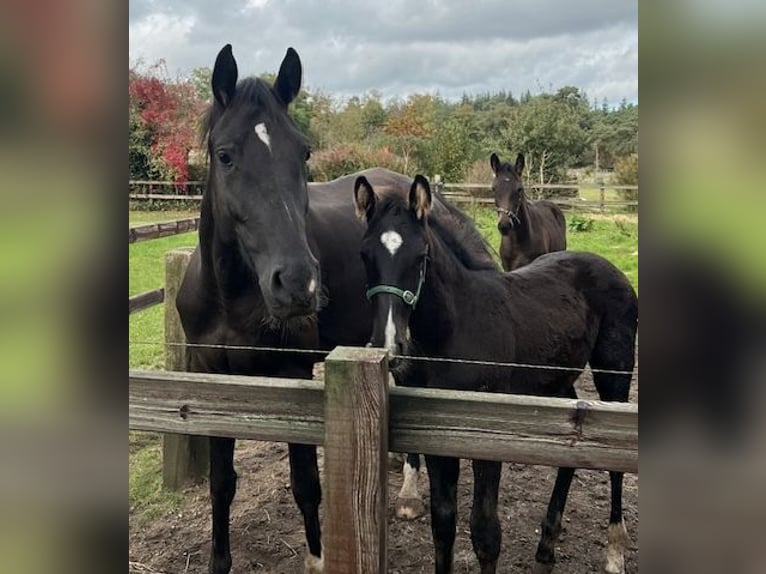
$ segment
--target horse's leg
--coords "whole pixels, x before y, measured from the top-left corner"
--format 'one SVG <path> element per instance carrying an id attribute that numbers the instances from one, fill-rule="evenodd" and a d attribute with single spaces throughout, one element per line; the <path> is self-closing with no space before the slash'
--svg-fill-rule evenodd
<path id="1" fill-rule="evenodd" d="M 425 455 L 430 482 L 430 499 L 431 525 L 434 544 L 436 574 L 453 574 L 453 549 L 456 531 L 457 505 L 457 483 L 459 475 L 459 458 L 441 457 Z"/>
<path id="2" fill-rule="evenodd" d="M 536 552 L 536 563 L 533 570 L 534 574 L 546 574 L 552 572 L 555 562 L 555 545 L 561 533 L 561 522 L 572 480 L 575 472 L 574 468 L 563 467 L 558 469 L 557 476 L 545 517 L 541 524 L 541 535 Z M 575 388 L 571 387 L 562 395 L 567 398 L 577 398 Z"/>
<path id="3" fill-rule="evenodd" d="M 305 569 L 307 573 L 323 573 L 323 562 L 319 513 L 319 507 L 321 500 L 321 489 L 318 470 L 316 447 L 312 445 L 289 444 L 291 486 L 295 500 L 303 516 L 307 542 L 309 551 L 305 559 Z"/>
<path id="4" fill-rule="evenodd" d="M 209 565 L 209 574 L 228 574 L 231 568 L 231 560 L 229 534 L 230 507 L 236 491 L 236 484 L 237 476 L 233 466 L 234 439 L 226 438 L 210 437 L 210 493 L 212 509 L 212 547 Z"/>
<path id="5" fill-rule="evenodd" d="M 502 533 L 497 513 L 498 492 L 502 468 L 501 462 L 473 460 L 474 484 L 474 494 L 470 522 L 472 543 L 479 562 L 482 574 L 492 574 L 496 572 L 498 558 L 501 546 Z"/>
<path id="6" fill-rule="evenodd" d="M 411 520 L 422 516 L 425 512 L 425 506 L 418 491 L 418 484 L 420 465 L 420 455 L 409 453 L 403 465 L 403 483 L 399 493 L 396 511 L 396 516 L 400 518 Z"/>
<path id="7" fill-rule="evenodd" d="M 633 370 L 635 359 L 635 329 L 621 320 L 616 321 L 602 320 L 601 330 L 589 363 L 593 369 L 619 370 L 629 372 Z M 610 472 L 611 494 L 611 507 L 607 537 L 607 547 L 604 568 L 604 572 L 611 574 L 625 574 L 624 554 L 628 541 L 628 534 L 624 523 L 622 510 L 623 472 Z M 597 371 L 593 373 L 593 380 L 602 401 L 628 402 L 631 379 L 631 374 L 602 373 Z"/>
<path id="8" fill-rule="evenodd" d="M 533 570 L 534 574 L 546 574 L 552 572 L 555 562 L 555 545 L 561 532 L 561 521 L 571 483 L 575 472 L 575 468 L 559 468 L 556 480 L 545 518 L 541 524 L 541 536 L 536 553 L 536 563 Z"/>

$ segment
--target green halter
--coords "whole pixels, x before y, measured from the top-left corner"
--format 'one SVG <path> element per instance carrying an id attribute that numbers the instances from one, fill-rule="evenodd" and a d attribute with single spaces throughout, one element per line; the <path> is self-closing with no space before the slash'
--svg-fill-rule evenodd
<path id="1" fill-rule="evenodd" d="M 366 292 L 366 296 L 370 301 L 374 295 L 386 293 L 394 295 L 399 297 L 403 300 L 405 304 L 412 306 L 414 308 L 420 296 L 422 288 L 425 282 L 428 255 L 427 252 L 421 266 L 417 288 L 415 293 L 409 290 L 403 290 L 397 287 L 388 285 L 379 285 L 371 287 Z"/>

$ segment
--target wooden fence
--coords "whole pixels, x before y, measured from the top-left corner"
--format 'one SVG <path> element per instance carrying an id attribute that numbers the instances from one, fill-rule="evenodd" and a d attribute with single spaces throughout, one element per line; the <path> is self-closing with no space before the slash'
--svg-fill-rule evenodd
<path id="1" fill-rule="evenodd" d="M 175 182 L 147 180 L 129 180 L 128 184 L 129 192 L 129 199 L 134 200 L 168 200 L 172 201 L 177 200 L 201 200 L 205 182 L 201 181 L 185 181 Z"/>
<path id="2" fill-rule="evenodd" d="M 200 217 L 196 217 L 164 222 L 146 224 L 129 228 L 129 244 L 141 241 L 150 240 L 198 230 Z M 129 314 L 143 310 L 163 302 L 165 294 L 165 288 L 157 288 L 129 297 Z"/>
<path id="3" fill-rule="evenodd" d="M 613 208 L 638 207 L 638 200 L 606 200 L 606 190 L 629 190 L 638 193 L 638 186 L 628 185 L 602 185 L 558 184 L 528 184 L 528 188 L 534 190 L 532 194 L 533 198 L 538 197 L 544 190 L 577 190 L 577 197 L 548 197 L 549 200 L 565 208 L 581 210 L 596 210 L 601 213 L 605 213 Z M 491 194 L 491 187 L 486 184 L 456 184 L 437 182 L 436 187 L 446 198 L 458 205 L 487 206 L 494 206 L 494 199 Z M 581 190 L 599 190 L 599 200 L 587 200 L 579 197 Z"/>
<path id="4" fill-rule="evenodd" d="M 325 360 L 325 382 L 258 377 L 158 371 L 129 371 L 129 423 L 130 429 L 199 437 L 212 436 L 324 445 L 325 537 L 325 571 L 337 574 L 365 573 L 375 574 L 387 572 L 387 458 L 388 450 L 545 465 L 638 472 L 638 407 L 633 404 L 413 388 L 388 388 L 388 353 L 382 349 L 338 347 Z"/>
<path id="5" fill-rule="evenodd" d="M 535 192 L 533 197 L 543 191 L 568 190 L 576 190 L 578 197 L 582 190 L 599 190 L 599 200 L 588 200 L 577 197 L 572 197 L 570 193 L 565 197 L 551 197 L 550 200 L 566 208 L 588 210 L 597 209 L 602 214 L 612 208 L 638 207 L 638 200 L 606 200 L 606 190 L 628 190 L 638 192 L 638 185 L 627 185 L 569 184 L 538 184 L 530 183 L 527 187 Z M 202 193 L 191 194 L 192 189 L 200 192 L 204 187 L 204 182 L 200 181 L 181 182 L 139 181 L 130 180 L 129 184 L 131 189 L 130 200 L 202 200 Z M 495 205 L 491 195 L 491 189 L 488 184 L 468 183 L 444 183 L 435 178 L 435 185 L 445 196 L 456 204 L 487 205 Z M 176 189 L 176 193 L 158 193 L 154 191 L 168 188 Z M 178 193 L 179 189 L 184 189 L 185 193 Z"/>

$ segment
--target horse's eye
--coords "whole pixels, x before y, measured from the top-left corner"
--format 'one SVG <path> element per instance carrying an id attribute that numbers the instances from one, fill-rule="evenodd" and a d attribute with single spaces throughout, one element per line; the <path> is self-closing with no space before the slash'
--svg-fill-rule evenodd
<path id="1" fill-rule="evenodd" d="M 306 151 L 305 160 L 306 162 L 310 160 L 311 156 L 311 149 L 307 149 Z"/>
<path id="2" fill-rule="evenodd" d="M 219 160 L 224 166 L 229 167 L 233 164 L 231 156 L 226 152 L 224 151 L 220 151 L 216 153 Z"/>

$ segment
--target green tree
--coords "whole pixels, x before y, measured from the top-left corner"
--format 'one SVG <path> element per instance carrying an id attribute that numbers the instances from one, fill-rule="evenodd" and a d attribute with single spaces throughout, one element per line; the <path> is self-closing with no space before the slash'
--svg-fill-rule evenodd
<path id="1" fill-rule="evenodd" d="M 563 88 L 555 95 L 541 94 L 524 98 L 521 104 L 513 108 L 509 128 L 503 132 L 508 155 L 517 150 L 525 154 L 529 178 L 544 183 L 564 181 L 566 174 L 566 169 L 572 166 L 582 157 L 588 141 L 586 123 L 583 117 L 590 110 L 587 100 L 576 88 Z"/>

